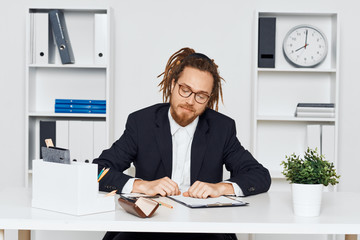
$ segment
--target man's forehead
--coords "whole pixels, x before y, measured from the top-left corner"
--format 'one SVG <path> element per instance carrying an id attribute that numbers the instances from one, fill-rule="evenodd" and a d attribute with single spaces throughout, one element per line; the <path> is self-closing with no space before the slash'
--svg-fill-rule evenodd
<path id="1" fill-rule="evenodd" d="M 211 73 L 207 71 L 203 71 L 195 68 L 189 67 L 185 67 L 178 80 L 178 83 L 181 84 L 186 85 L 186 86 L 191 88 L 193 91 L 198 92 L 198 91 L 203 92 L 208 92 L 212 90 L 213 82 L 213 77 Z"/>

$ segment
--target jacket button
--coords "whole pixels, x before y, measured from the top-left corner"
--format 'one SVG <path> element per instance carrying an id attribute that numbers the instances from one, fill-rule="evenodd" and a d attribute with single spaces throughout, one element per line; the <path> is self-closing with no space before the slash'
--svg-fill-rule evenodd
<path id="1" fill-rule="evenodd" d="M 254 192 L 255 191 L 255 187 L 251 187 L 247 190 L 250 192 Z"/>

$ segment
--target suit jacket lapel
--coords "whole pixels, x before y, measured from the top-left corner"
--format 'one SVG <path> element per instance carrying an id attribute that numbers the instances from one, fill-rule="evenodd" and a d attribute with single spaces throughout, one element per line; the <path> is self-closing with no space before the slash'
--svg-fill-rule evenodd
<path id="1" fill-rule="evenodd" d="M 201 167 L 203 163 L 206 150 L 207 146 L 208 137 L 207 132 L 209 127 L 205 116 L 206 116 L 206 112 L 205 112 L 200 116 L 199 120 L 198 125 L 194 134 L 194 136 L 191 148 L 191 185 L 197 180 Z"/>
<path id="2" fill-rule="evenodd" d="M 170 130 L 170 126 L 168 117 L 168 113 L 169 107 L 164 107 L 157 110 L 159 111 L 154 114 L 156 114 L 155 125 L 155 131 L 156 139 L 159 149 L 161 155 L 161 159 L 164 165 L 166 174 L 169 178 L 171 178 L 172 170 L 172 139 Z"/>

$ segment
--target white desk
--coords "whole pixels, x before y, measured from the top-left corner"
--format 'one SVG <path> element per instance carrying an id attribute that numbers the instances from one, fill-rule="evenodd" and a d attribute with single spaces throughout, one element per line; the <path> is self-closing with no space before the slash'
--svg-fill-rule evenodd
<path id="1" fill-rule="evenodd" d="M 31 191 L 27 189 L 16 189 L 14 190 L 0 190 L 0 229 L 47 230 L 107 231 L 137 231 L 160 232 L 202 232 L 225 233 L 256 233 L 305 234 L 360 234 L 360 193 L 324 193 L 323 204 L 320 217 L 309 218 L 293 216 L 292 209 L 291 196 L 290 192 L 271 192 L 243 199 L 251 204 L 241 207 L 200 209 L 191 209 L 169 200 L 175 208 L 160 207 L 151 219 L 143 219 L 130 215 L 118 206 L 116 211 L 82 216 L 75 216 L 39 209 L 31 208 Z M 0 231 L 0 238 L 3 238 L 3 231 Z"/>

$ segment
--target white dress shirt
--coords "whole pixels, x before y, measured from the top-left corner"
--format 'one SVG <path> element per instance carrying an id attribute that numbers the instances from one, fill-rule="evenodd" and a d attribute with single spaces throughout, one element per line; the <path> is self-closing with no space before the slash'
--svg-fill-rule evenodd
<path id="1" fill-rule="evenodd" d="M 190 186 L 190 170 L 191 148 L 193 137 L 199 120 L 199 116 L 191 123 L 184 127 L 180 126 L 172 117 L 169 110 L 168 114 L 170 125 L 170 129 L 172 137 L 172 147 L 173 151 L 172 168 L 172 174 L 171 179 L 178 184 L 180 191 L 183 192 L 187 191 Z"/>
<path id="2" fill-rule="evenodd" d="M 188 190 L 190 186 L 191 152 L 191 148 L 193 137 L 199 120 L 199 116 L 192 122 L 188 125 L 184 127 L 180 126 L 172 117 L 169 108 L 168 116 L 170 125 L 170 129 L 172 137 L 172 150 L 173 154 L 172 163 L 172 174 L 171 179 L 178 184 L 179 188 L 182 193 Z M 134 180 L 138 178 L 131 178 L 124 186 L 121 193 L 129 193 L 132 191 Z M 235 195 L 239 196 L 243 196 L 243 193 L 239 186 L 235 183 L 227 181 L 225 181 L 233 185 Z"/>

